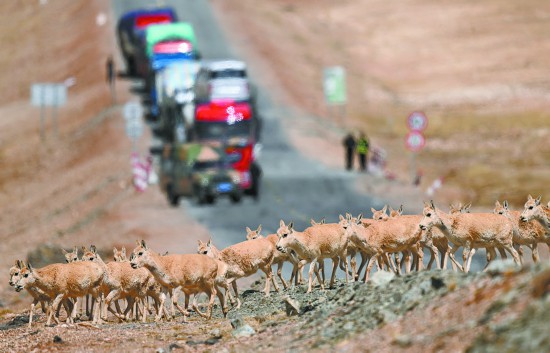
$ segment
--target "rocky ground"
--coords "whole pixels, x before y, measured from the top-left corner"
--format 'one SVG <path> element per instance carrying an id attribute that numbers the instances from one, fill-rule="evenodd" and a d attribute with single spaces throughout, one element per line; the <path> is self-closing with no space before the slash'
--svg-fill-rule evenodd
<path id="1" fill-rule="evenodd" d="M 219 308 L 215 308 L 214 318 L 208 321 L 193 313 L 188 323 L 182 323 L 182 317 L 178 315 L 174 321 L 158 323 L 117 322 L 113 319 L 101 325 L 91 325 L 87 321 L 44 328 L 42 314 L 32 328 L 27 328 L 28 319 L 25 312 L 4 315 L 0 323 L 0 350 L 4 352 L 58 352 L 67 351 L 92 352 L 252 352 L 260 350 L 267 352 L 333 352 L 347 352 L 366 351 L 389 352 L 463 351 L 472 352 L 547 352 L 550 347 L 548 332 L 547 314 L 550 309 L 550 267 L 539 265 L 520 269 L 510 262 L 497 261 L 484 273 L 472 273 L 468 274 L 436 270 L 413 273 L 398 277 L 388 272 L 376 272 L 368 284 L 337 282 L 333 289 L 322 290 L 317 287 L 310 293 L 305 293 L 305 286 L 299 286 L 266 296 L 258 290 L 264 283 L 260 280 L 242 294 L 243 306 L 238 310 L 232 309 L 226 319 L 222 317 Z"/>
<path id="2" fill-rule="evenodd" d="M 119 105 L 112 105 L 103 74 L 105 57 L 117 51 L 111 26 L 95 26 L 96 16 L 103 13 L 111 22 L 109 1 L 59 1 L 0 3 L 0 28 L 4 49 L 0 55 L 0 80 L 4 94 L 0 99 L 0 162 L 3 167 L 0 171 L 0 266 L 4 275 L 16 259 L 38 259 L 60 254 L 60 248 L 94 243 L 103 250 L 122 245 L 131 246 L 136 238 L 147 238 L 156 249 L 184 253 L 194 252 L 196 239 L 207 239 L 208 231 L 180 209 L 170 209 L 159 191 L 137 194 L 131 186 L 129 168 L 130 142 L 124 137 Z M 45 318 L 41 313 L 31 329 L 25 326 L 30 301 L 28 294 L 14 292 L 4 279 L 0 288 L 0 352 L 109 352 L 198 351 L 227 352 L 258 351 L 403 351 L 548 352 L 549 267 L 527 267 L 518 272 L 505 266 L 494 273 L 461 274 L 436 271 L 417 273 L 389 280 L 383 276 L 367 284 L 339 284 L 333 289 L 305 294 L 302 286 L 267 298 L 257 291 L 261 284 L 244 288 L 242 310 L 232 310 L 226 320 L 218 312 L 210 322 L 193 315 L 187 325 L 180 318 L 166 323 L 109 322 L 98 327 L 83 322 L 44 328 Z M 326 13 L 313 12 L 308 2 L 277 1 L 251 4 L 242 0 L 229 10 L 228 2 L 212 1 L 234 30 L 235 41 L 255 60 L 255 73 L 264 72 L 268 89 L 283 96 L 291 89 L 315 87 L 318 77 L 308 74 L 302 79 L 311 85 L 293 85 L 293 72 L 304 70 L 307 54 L 319 44 L 306 41 L 307 33 L 316 30 L 315 21 L 337 22 L 354 12 L 350 1 Z M 512 148 L 517 140 L 532 142 L 526 154 L 537 158 L 515 168 L 518 172 L 537 170 L 545 187 L 532 186 L 538 190 L 547 190 L 547 175 L 540 162 L 547 155 L 536 153 L 548 135 L 546 114 L 539 114 L 540 122 L 528 122 L 532 128 L 526 135 L 514 125 L 504 135 L 470 134 L 472 129 L 436 140 L 429 157 L 446 150 L 463 164 L 478 156 L 477 165 L 487 165 L 491 155 L 462 153 L 461 146 L 493 150 L 503 164 L 512 153 L 502 152 L 503 145 Z M 69 104 L 58 111 L 60 135 L 54 139 L 49 119 L 47 140 L 41 142 L 38 131 L 38 110 L 28 104 L 28 86 L 36 80 L 59 81 L 75 76 L 77 84 L 70 89 Z M 537 92 L 515 90 L 546 108 L 544 73 L 545 63 L 540 52 L 547 41 L 521 39 L 525 51 L 538 58 L 510 67 L 513 45 L 495 45 L 497 55 L 483 73 L 471 76 L 484 81 L 490 72 L 514 73 L 527 70 L 527 83 L 541 87 Z M 331 130 L 317 118 L 308 115 L 288 128 L 294 144 L 305 154 L 333 166 L 341 166 L 341 151 L 330 147 L 339 143 L 340 130 Z M 401 180 L 392 183 L 367 175 L 359 181 L 361 189 L 397 203 L 418 200 L 425 195 Z M 530 30 L 499 30 L 503 24 L 544 24 L 549 12 L 535 0 L 517 7 L 537 20 L 522 22 L 521 18 L 492 16 L 485 39 L 496 38 L 491 33 L 511 33 L 528 36 Z M 367 120 L 379 124 L 381 135 L 373 141 L 384 145 L 392 157 L 390 168 L 406 169 L 407 161 L 399 135 L 376 120 Z M 369 102 L 390 100 L 379 78 L 395 66 L 383 63 L 385 57 L 408 58 L 398 52 L 382 52 L 368 83 L 381 83 L 366 91 Z M 278 35 L 303 59 L 296 63 L 281 62 L 285 53 L 271 48 L 263 38 Z M 287 100 L 312 111 L 320 107 L 318 93 L 305 92 L 294 94 Z M 119 103 L 131 99 L 129 83 L 121 80 L 116 83 Z M 237 26 L 249 12 L 237 10 L 246 6 L 271 20 L 262 22 L 258 16 L 243 26 Z M 377 1 L 368 4 L 383 15 L 372 17 L 371 29 L 381 28 L 375 18 L 384 18 L 386 2 Z M 440 75 L 440 83 L 415 78 L 409 83 L 431 82 L 433 92 L 455 80 Z M 455 200 L 473 195 L 467 191 L 450 187 L 444 195 Z M 505 110 L 519 100 L 514 98 L 496 105 L 487 105 L 487 110 Z M 286 295 L 299 307 L 298 314 L 287 316 Z M 389 116 L 381 105 L 369 105 L 369 115 Z M 500 7 L 492 5 L 487 11 L 473 9 L 478 19 Z M 180 232 L 194 235 L 189 244 L 178 241 Z M 451 159 L 445 154 L 432 163 L 446 166 Z M 390 23 L 396 27 L 406 17 L 403 12 Z M 477 58 L 459 61 L 468 69 Z M 520 186 L 531 180 L 528 174 L 517 180 Z M 378 48 L 391 48 L 378 36 Z M 421 57 L 414 64 L 400 65 L 401 69 L 422 64 Z M 144 151 L 148 146 L 148 135 L 139 144 Z M 493 180 L 489 172 L 474 180 Z M 390 81 L 398 83 L 403 72 L 399 71 Z M 547 249 L 541 249 L 541 259 L 548 261 Z M 399 4 L 407 12 L 414 2 Z M 48 24 L 63 22 L 63 31 Z M 398 104 L 401 116 L 410 107 Z M 417 14 L 434 14 L 420 7 Z M 282 16 L 292 21 L 281 27 Z M 438 118 L 433 127 L 447 124 Z M 497 84 L 482 87 L 489 89 L 502 87 Z M 525 189 L 513 192 L 524 197 Z M 40 65 L 28 58 L 41 58 Z M 297 26 L 305 33 L 290 31 Z M 451 92 L 440 97 L 455 98 Z M 398 33 L 407 34 L 407 25 Z M 253 30 L 242 36 L 245 27 Z M 462 108 L 453 104 L 453 113 Z M 411 99 L 424 94 L 416 92 Z M 490 122 L 483 125 L 491 131 Z M 306 11 L 314 16 L 301 16 Z"/>

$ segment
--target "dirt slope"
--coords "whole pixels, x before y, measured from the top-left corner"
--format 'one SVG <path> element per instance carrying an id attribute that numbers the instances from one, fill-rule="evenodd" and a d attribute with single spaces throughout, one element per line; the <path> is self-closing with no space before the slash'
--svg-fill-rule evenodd
<path id="1" fill-rule="evenodd" d="M 280 0 L 258 3 L 252 0 L 228 2 L 217 0 L 218 13 L 235 42 L 252 58 L 258 74 L 266 76 L 268 88 L 314 117 L 307 132 L 319 136 L 302 142 L 308 152 L 330 165 L 342 157 L 332 151 L 347 128 L 365 129 L 374 144 L 388 152 L 388 168 L 395 173 L 399 182 L 410 184 L 410 153 L 405 149 L 406 118 L 411 111 L 422 110 L 428 116 L 427 145 L 417 156 L 417 167 L 423 171 L 421 189 L 425 191 L 436 178 L 444 177 L 444 186 L 434 197 L 445 204 L 458 200 L 471 201 L 477 206 L 490 207 L 496 199 L 507 199 L 516 207 L 522 206 L 528 193 L 549 195 L 550 170 L 546 162 L 550 155 L 547 139 L 550 133 L 550 82 L 548 78 L 550 47 L 546 34 L 550 28 L 550 3 L 542 0 L 514 1 L 489 0 L 480 2 L 415 0 L 391 2 L 381 0 L 339 1 L 298 1 Z M 348 103 L 345 121 L 332 117 L 324 103 L 322 87 L 323 67 L 341 64 L 347 71 Z M 327 120 L 341 127 L 332 135 L 325 132 Z M 304 133 L 296 133 L 293 139 L 298 143 L 304 139 Z M 320 155 L 316 150 L 329 151 Z"/>
<path id="2" fill-rule="evenodd" d="M 114 245 L 131 247 L 136 238 L 144 238 L 158 251 L 193 252 L 195 244 L 182 242 L 182 235 L 193 234 L 193 239 L 207 237 L 206 231 L 179 210 L 170 210 L 159 192 L 135 193 L 130 184 L 129 156 L 131 145 L 124 135 L 119 107 L 111 108 L 109 92 L 104 80 L 104 63 L 107 55 L 116 52 L 108 1 L 60 1 L 36 2 L 0 2 L 0 33 L 5 50 L 0 53 L 0 81 L 4 94 L 0 100 L 0 206 L 0 268 L 5 275 L 15 259 L 25 259 L 29 251 L 50 243 L 50 251 L 91 243 L 108 250 Z M 374 291 L 371 285 L 352 285 L 306 296 L 300 288 L 286 293 L 304 305 L 303 315 L 286 318 L 281 297 L 274 293 L 267 300 L 254 291 L 247 292 L 242 318 L 259 333 L 248 339 L 232 337 L 229 320 L 217 318 L 208 323 L 194 316 L 188 326 L 179 321 L 159 324 L 112 323 L 99 327 L 84 325 L 43 327 L 44 317 L 39 315 L 37 327 L 26 329 L 25 319 L 30 301 L 28 294 L 14 292 L 5 279 L 0 287 L 0 351 L 86 352 L 153 351 L 160 347 L 177 351 L 254 351 L 309 350 L 314 347 L 321 351 L 355 351 L 370 347 L 379 351 L 473 348 L 482 351 L 510 342 L 511 350 L 537 351 L 522 344 L 534 342 L 545 349 L 548 326 L 540 314 L 548 311 L 547 269 L 531 269 L 519 274 L 492 277 L 484 275 L 457 276 L 451 273 L 442 274 L 442 287 L 435 272 L 394 279 L 385 289 L 394 299 L 408 289 L 414 305 L 404 313 L 399 300 L 387 301 L 388 311 L 380 311 L 381 292 Z M 323 30 L 324 24 L 315 27 L 305 19 L 336 21 L 331 27 L 350 30 L 350 24 L 371 23 L 371 31 L 381 27 L 379 21 L 393 12 L 403 17 L 416 6 L 423 5 L 416 14 L 434 15 L 433 3 L 417 1 L 403 2 L 399 11 L 384 2 L 343 2 L 334 9 L 327 1 L 313 9 L 310 2 L 271 2 L 252 5 L 243 0 L 230 9 L 216 2 L 235 24 L 244 20 L 234 11 L 249 4 L 248 11 L 259 11 L 264 16 L 247 18 L 251 38 L 235 36 L 240 45 L 258 56 L 257 68 L 265 68 L 268 88 L 280 92 L 289 91 L 297 104 L 314 112 L 322 106 L 314 85 L 301 85 L 313 93 L 291 92 L 298 71 L 309 77 L 300 82 L 315 82 L 319 80 L 301 58 L 328 60 L 316 66 L 340 62 L 331 56 L 307 54 L 311 47 L 306 35 L 311 29 Z M 76 86 L 69 88 L 69 103 L 59 110 L 59 137 L 55 139 L 49 122 L 47 140 L 41 142 L 38 129 L 39 110 L 28 105 L 28 94 L 30 82 L 60 82 L 69 77 L 76 77 Z M 402 83 L 383 82 L 367 92 L 368 103 L 367 120 L 380 129 L 374 141 L 388 147 L 399 138 L 391 126 L 378 122 L 376 117 L 404 108 L 387 107 L 387 92 L 399 91 Z M 507 136 L 512 140 L 535 139 L 534 146 L 545 139 L 546 131 L 535 124 L 526 136 L 513 125 Z M 287 64 L 282 53 L 258 40 L 267 37 L 261 26 L 272 25 L 268 33 L 274 44 L 281 41 L 296 60 Z M 367 309 L 378 314 L 373 331 L 351 334 L 369 315 Z M 343 19 L 362 15 L 353 6 L 368 7 L 378 16 L 344 23 Z M 531 6 L 528 14 L 545 19 L 545 7 L 528 1 L 517 7 Z M 121 103 L 129 99 L 129 86 L 120 80 L 116 85 Z M 304 323 L 318 324 L 318 336 L 307 336 L 300 329 Z M 393 66 L 380 59 L 376 72 L 393 72 Z M 102 27 L 95 25 L 98 13 L 107 13 L 108 23 Z M 398 53 L 380 52 L 380 57 L 404 60 Z M 515 338 L 518 326 L 527 328 L 525 337 Z M 344 51 L 342 44 L 334 41 L 331 53 Z M 480 136 L 491 147 L 495 136 Z M 333 158 L 324 162 L 337 164 L 340 156 L 328 153 Z M 147 136 L 140 143 L 141 152 L 147 148 Z M 411 93 L 419 94 L 433 88 L 422 87 Z M 441 101 L 448 102 L 454 96 L 447 92 Z M 545 63 L 533 60 L 533 71 Z M 349 115 L 362 117 L 353 107 Z M 292 130 L 299 146 L 299 130 Z M 522 23 L 520 19 L 512 16 L 510 23 Z M 544 92 L 546 82 L 542 78 L 539 85 Z M 442 77 L 440 85 L 454 80 Z M 425 289 L 427 293 L 417 293 L 416 287 Z M 453 142 L 464 135 L 451 135 Z M 537 156 L 530 162 L 539 167 Z M 521 37 L 519 43 L 533 44 Z M 453 2 L 443 2 L 441 6 L 452 6 Z M 316 136 L 309 141 L 323 140 Z M 269 54 L 273 61 L 264 60 Z M 460 77 L 464 71 L 454 72 Z"/>

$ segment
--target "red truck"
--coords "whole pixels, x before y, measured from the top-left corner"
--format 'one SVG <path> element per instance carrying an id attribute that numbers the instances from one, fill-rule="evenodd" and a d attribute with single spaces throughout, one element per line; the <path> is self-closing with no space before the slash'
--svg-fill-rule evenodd
<path id="1" fill-rule="evenodd" d="M 245 193 L 257 199 L 259 195 L 260 182 L 262 171 L 255 158 L 254 148 L 257 141 L 257 135 L 259 122 L 249 102 L 236 102 L 232 100 L 216 100 L 196 106 L 193 125 L 189 132 L 190 141 L 211 142 L 218 142 L 225 146 L 227 154 L 237 154 L 241 157 L 231 165 L 239 174 L 239 184 Z"/>

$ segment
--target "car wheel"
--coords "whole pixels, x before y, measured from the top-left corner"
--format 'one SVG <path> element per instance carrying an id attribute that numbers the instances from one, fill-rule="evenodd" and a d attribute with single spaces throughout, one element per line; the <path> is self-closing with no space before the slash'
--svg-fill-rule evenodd
<path id="1" fill-rule="evenodd" d="M 239 203 L 241 201 L 242 197 L 242 195 L 240 194 L 231 194 L 230 197 L 231 202 L 234 203 Z"/>
<path id="2" fill-rule="evenodd" d="M 206 198 L 206 202 L 209 204 L 214 204 L 216 200 L 215 196 L 211 195 L 207 195 Z"/>
<path id="3" fill-rule="evenodd" d="M 167 188 L 167 195 L 168 201 L 170 205 L 175 207 L 179 205 L 179 200 L 180 196 L 174 193 L 173 188 L 171 185 L 168 185 Z"/>
<path id="4" fill-rule="evenodd" d="M 196 186 L 195 188 L 194 186 L 194 191 L 193 195 L 195 200 L 198 205 L 202 205 L 206 203 L 207 201 L 207 196 L 204 191 L 200 186 Z"/>

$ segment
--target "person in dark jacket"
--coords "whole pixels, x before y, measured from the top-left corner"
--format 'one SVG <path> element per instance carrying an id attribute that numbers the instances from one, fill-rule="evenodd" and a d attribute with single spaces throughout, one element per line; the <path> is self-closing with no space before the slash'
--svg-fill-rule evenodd
<path id="1" fill-rule="evenodd" d="M 345 148 L 346 168 L 346 170 L 352 170 L 353 168 L 354 152 L 355 152 L 356 144 L 355 138 L 351 132 L 349 132 L 345 137 L 343 140 L 343 144 Z"/>

